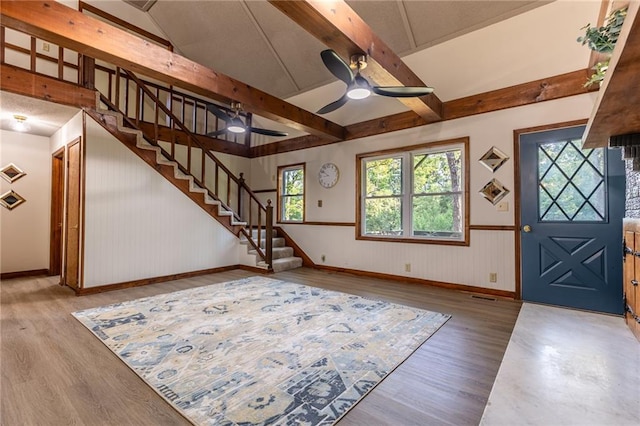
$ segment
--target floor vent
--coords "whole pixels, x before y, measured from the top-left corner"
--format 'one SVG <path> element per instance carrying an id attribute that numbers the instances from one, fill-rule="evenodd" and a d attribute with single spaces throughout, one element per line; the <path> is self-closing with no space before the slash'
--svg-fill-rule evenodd
<path id="1" fill-rule="evenodd" d="M 496 301 L 497 299 L 492 297 L 486 296 L 475 295 L 471 295 L 471 298 L 485 300 L 492 301 Z"/>

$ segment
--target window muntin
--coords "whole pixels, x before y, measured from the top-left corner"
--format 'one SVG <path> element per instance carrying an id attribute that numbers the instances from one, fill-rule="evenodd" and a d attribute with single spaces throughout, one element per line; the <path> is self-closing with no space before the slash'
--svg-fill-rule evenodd
<path id="1" fill-rule="evenodd" d="M 278 191 L 279 202 L 278 205 L 278 222 L 304 222 L 304 206 L 305 202 L 304 195 L 304 163 L 297 165 L 286 166 L 279 168 Z"/>
<path id="2" fill-rule="evenodd" d="M 468 244 L 468 216 L 465 212 L 468 202 L 468 184 L 465 158 L 468 152 L 468 138 L 460 140 L 412 147 L 408 147 L 406 151 L 391 151 L 387 154 L 369 156 L 365 154 L 358 156 L 360 162 L 361 180 L 359 189 L 360 199 L 360 212 L 358 234 L 359 238 L 440 242 L 458 244 Z"/>
<path id="3" fill-rule="evenodd" d="M 538 221 L 543 222 L 601 222 L 606 221 L 605 166 L 605 149 L 581 149 L 580 140 L 562 140 L 542 143 L 537 146 L 538 166 Z"/>

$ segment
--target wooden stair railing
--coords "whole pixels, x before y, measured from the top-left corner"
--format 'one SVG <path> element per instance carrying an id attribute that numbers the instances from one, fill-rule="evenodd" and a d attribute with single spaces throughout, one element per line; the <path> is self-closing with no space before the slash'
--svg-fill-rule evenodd
<path id="1" fill-rule="evenodd" d="M 129 117 L 129 95 L 123 100 L 120 96 L 119 77 L 116 81 L 115 99 L 113 100 L 101 93 L 100 100 L 108 109 L 122 114 L 125 125 L 141 132 L 147 142 L 158 147 L 166 158 L 177 163 L 180 171 L 193 177 L 195 184 L 207 191 L 209 196 L 221 203 L 222 207 L 233 214 L 236 220 L 245 222 L 246 226 L 242 227 L 238 236 L 244 236 L 250 245 L 264 261 L 268 268 L 272 268 L 273 210 L 270 199 L 265 207 L 245 182 L 243 176 L 236 177 L 198 138 L 136 75 L 129 71 L 118 68 L 115 75 L 124 75 L 128 86 L 132 81 L 135 86 L 135 102 L 134 117 Z M 149 108 L 153 114 L 152 126 L 145 126 L 146 132 L 140 125 L 143 121 L 149 123 L 148 118 L 144 115 L 145 108 Z M 169 140 L 161 139 L 159 130 L 162 125 L 170 128 Z M 261 239 L 265 239 L 265 248 L 261 247 Z M 125 105 L 123 113 L 120 105 L 123 101 Z M 232 208 L 232 204 L 237 205 L 237 211 Z M 256 236 L 253 236 L 253 229 L 257 229 Z M 176 135 L 180 132 L 181 136 Z"/>
<path id="2" fill-rule="evenodd" d="M 206 110 L 211 102 L 175 89 L 173 86 L 167 86 L 140 78 L 144 85 L 152 91 L 158 99 L 165 100 L 165 104 L 193 134 L 205 136 L 211 132 L 217 132 L 225 123 Z M 105 64 L 95 64 L 95 73 L 99 75 L 102 84 L 99 90 L 112 100 L 121 97 L 125 100 L 121 106 L 126 116 L 133 107 L 132 102 L 127 101 L 130 97 L 130 92 L 129 78 L 118 69 L 111 68 Z M 243 136 L 230 132 L 215 135 L 215 139 L 231 142 L 240 146 L 250 147 L 251 133 L 247 131 Z M 246 126 L 251 127 L 252 114 L 240 110 L 239 115 Z M 235 110 L 225 106 L 216 104 L 216 107 L 231 116 L 235 115 Z M 144 116 L 144 111 L 142 111 L 141 121 L 145 121 Z"/>

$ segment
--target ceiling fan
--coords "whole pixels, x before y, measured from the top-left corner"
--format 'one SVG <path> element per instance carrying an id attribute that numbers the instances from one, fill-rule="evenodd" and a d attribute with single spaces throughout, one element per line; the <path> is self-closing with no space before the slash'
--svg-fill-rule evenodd
<path id="1" fill-rule="evenodd" d="M 350 59 L 351 63 L 349 66 L 334 50 L 329 49 L 321 52 L 321 57 L 325 65 L 333 75 L 347 84 L 347 91 L 342 97 L 317 111 L 318 114 L 325 114 L 333 111 L 341 107 L 350 99 L 363 99 L 369 96 L 372 92 L 382 96 L 401 98 L 404 97 L 418 97 L 432 93 L 434 89 L 430 87 L 382 86 L 371 86 L 367 80 L 360 75 L 360 70 L 366 68 L 367 64 L 365 55 L 352 55 Z M 356 70 L 356 75 L 353 74 L 352 69 Z"/>
<path id="2" fill-rule="evenodd" d="M 238 102 L 231 102 L 231 109 L 235 112 L 231 115 L 219 108 L 213 104 L 207 104 L 207 110 L 226 123 L 226 128 L 207 133 L 207 136 L 211 137 L 215 137 L 223 133 L 228 132 L 239 134 L 245 133 L 247 131 L 258 134 L 276 137 L 283 137 L 288 136 L 288 133 L 279 131 L 246 126 L 246 124 L 240 119 L 239 114 L 242 109 L 242 104 Z"/>

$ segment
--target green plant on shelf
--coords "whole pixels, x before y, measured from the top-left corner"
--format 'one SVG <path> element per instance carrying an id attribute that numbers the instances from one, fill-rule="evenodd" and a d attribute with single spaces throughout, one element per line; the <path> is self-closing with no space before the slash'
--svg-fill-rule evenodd
<path id="1" fill-rule="evenodd" d="M 595 67 L 590 68 L 595 71 L 594 72 L 587 81 L 584 85 L 584 87 L 589 87 L 594 84 L 602 84 L 605 74 L 609 66 L 609 60 L 604 61 L 596 63 Z"/>
<path id="2" fill-rule="evenodd" d="M 611 12 L 605 21 L 605 25 L 598 27 L 592 27 L 589 23 L 580 29 L 585 30 L 585 34 L 577 39 L 578 42 L 592 50 L 606 55 L 610 57 L 616 44 L 627 13 L 627 7 Z M 583 86 L 588 87 L 596 83 L 601 84 L 609 65 L 609 57 L 606 60 L 599 62 L 592 68 L 594 72 Z"/>
<path id="3" fill-rule="evenodd" d="M 577 41 L 583 45 L 587 45 L 591 50 L 602 53 L 611 54 L 617 41 L 627 13 L 627 7 L 613 11 L 606 19 L 606 24 L 600 27 L 592 27 L 590 23 L 580 29 L 585 30 L 584 36 L 578 37 Z"/>

